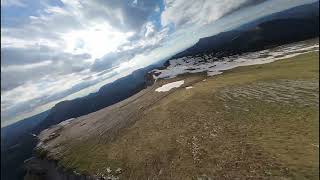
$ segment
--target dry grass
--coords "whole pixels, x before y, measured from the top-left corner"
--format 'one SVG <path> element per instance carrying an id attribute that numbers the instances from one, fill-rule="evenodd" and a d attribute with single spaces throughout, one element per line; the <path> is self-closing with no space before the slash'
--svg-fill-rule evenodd
<path id="1" fill-rule="evenodd" d="M 315 52 L 268 64 L 237 68 L 226 72 L 220 75 L 193 84 L 193 89 L 187 90 L 181 88 L 166 96 L 154 104 L 144 109 L 135 122 L 129 127 L 119 130 L 116 137 L 107 142 L 101 142 L 98 137 L 92 137 L 87 140 L 76 140 L 67 143 L 68 149 L 60 161 L 63 166 L 77 169 L 78 171 L 99 174 L 106 174 L 109 166 L 115 176 L 114 170 L 120 167 L 123 171 L 118 177 L 122 179 L 300 179 L 319 179 L 319 149 L 315 146 L 319 144 L 319 113 L 318 109 L 319 87 L 319 54 Z M 183 76 L 178 78 L 187 78 Z"/>

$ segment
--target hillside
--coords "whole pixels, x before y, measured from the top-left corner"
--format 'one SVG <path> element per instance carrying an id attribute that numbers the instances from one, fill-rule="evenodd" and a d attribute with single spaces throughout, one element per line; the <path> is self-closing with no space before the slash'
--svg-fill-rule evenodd
<path id="1" fill-rule="evenodd" d="M 154 85 L 123 101 L 107 108 L 101 110 L 55 126 L 41 133 L 39 137 L 41 142 L 38 146 L 38 154 L 42 157 L 57 161 L 57 166 L 62 166 L 67 170 L 63 177 L 72 175 L 86 177 L 110 177 L 124 179 L 212 179 L 218 178 L 229 179 L 239 178 L 244 179 L 319 179 L 319 135 L 318 103 L 319 95 L 319 53 L 314 51 L 268 64 L 240 67 L 226 71 L 220 75 L 209 77 L 204 74 L 186 74 L 167 80 L 158 80 Z M 180 87 L 166 92 L 158 92 L 154 90 L 166 83 L 184 80 L 184 84 Z M 27 177 L 33 177 L 35 171 L 30 166 Z M 61 174 L 61 169 L 57 172 L 51 174 L 51 178 Z M 36 164 L 37 160 L 28 162 Z"/>

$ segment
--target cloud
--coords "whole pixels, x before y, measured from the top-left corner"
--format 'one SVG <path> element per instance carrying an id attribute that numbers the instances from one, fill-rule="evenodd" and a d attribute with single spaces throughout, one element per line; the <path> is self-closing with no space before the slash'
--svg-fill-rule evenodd
<path id="1" fill-rule="evenodd" d="M 72 61 L 70 62 L 79 61 L 91 58 L 90 54 L 86 53 L 80 54 L 74 54 L 66 52 L 61 51 L 58 49 L 54 49 L 47 46 L 43 46 L 39 45 L 40 46 L 33 46 L 22 48 L 10 47 L 6 47 L 1 49 L 1 57 L 2 61 L 1 63 L 2 67 L 6 67 L 10 65 L 25 65 L 40 62 L 49 60 L 54 62 L 63 61 Z"/>
<path id="2" fill-rule="evenodd" d="M 36 81 L 46 75 L 50 75 L 52 76 L 73 73 L 81 71 L 87 68 L 88 62 L 84 61 L 90 58 L 90 54 L 82 53 L 84 54 L 73 54 L 59 51 L 59 50 L 44 46 L 39 46 L 39 48 L 30 47 L 28 48 L 1 48 L 1 73 L 2 77 L 1 86 L 1 91 L 6 91 L 11 90 L 29 81 Z"/>
<path id="3" fill-rule="evenodd" d="M 101 71 L 112 68 L 113 67 L 118 66 L 123 62 L 130 60 L 133 56 L 134 55 L 127 52 L 123 53 L 116 53 L 112 52 L 99 59 L 96 59 L 91 68 L 92 71 Z"/>
<path id="4" fill-rule="evenodd" d="M 92 66 L 91 70 L 95 72 L 100 71 L 111 68 L 117 66 L 134 58 L 136 55 L 147 54 L 151 51 L 161 46 L 165 39 L 168 35 L 169 30 L 168 28 L 164 28 L 159 31 L 157 31 L 155 27 L 151 22 L 147 22 L 144 26 L 140 33 L 138 33 L 131 37 L 131 41 L 128 42 L 118 47 L 117 51 L 108 53 L 103 57 L 95 60 Z"/>
<path id="5" fill-rule="evenodd" d="M 150 37 L 154 35 L 156 31 L 156 29 L 154 28 L 156 28 L 154 24 L 149 22 L 148 22 L 145 27 L 146 28 L 145 33 L 145 37 Z"/>
<path id="6" fill-rule="evenodd" d="M 24 7 L 27 5 L 21 0 L 1 0 L 1 6 L 15 6 Z"/>
<path id="7" fill-rule="evenodd" d="M 110 0 L 106 1 L 102 0 L 88 1 L 70 1 L 64 0 L 63 3 L 70 8 L 72 12 L 77 12 L 80 17 L 86 19 L 90 19 L 94 21 L 108 21 L 112 27 L 114 27 L 122 31 L 139 31 L 143 25 L 147 22 L 150 15 L 155 11 L 158 6 L 159 2 L 158 1 L 142 0 L 135 1 L 131 0 L 131 1 Z"/>
<path id="8" fill-rule="evenodd" d="M 216 20 L 224 16 L 242 8 L 246 7 L 266 1 L 267 0 L 223 0 L 225 1 L 219 0 L 187 0 L 189 1 L 181 0 L 165 0 L 165 9 L 161 16 L 161 23 L 164 27 L 170 24 L 170 23 L 174 24 L 176 28 L 180 28 L 184 26 L 198 25 L 202 25 L 211 23 Z"/>

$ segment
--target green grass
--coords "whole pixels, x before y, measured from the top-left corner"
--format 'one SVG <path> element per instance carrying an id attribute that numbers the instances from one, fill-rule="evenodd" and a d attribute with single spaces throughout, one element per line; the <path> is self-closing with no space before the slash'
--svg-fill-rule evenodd
<path id="1" fill-rule="evenodd" d="M 68 147 L 60 162 L 63 166 L 76 169 L 81 172 L 105 174 L 108 166 L 113 170 L 119 167 L 123 169 L 123 173 L 119 177 L 123 179 L 191 179 L 210 177 L 214 179 L 257 179 L 261 178 L 272 179 L 319 179 L 319 149 L 312 144 L 319 145 L 319 115 L 317 98 L 319 93 L 318 83 L 319 77 L 319 67 L 318 52 L 314 52 L 268 64 L 236 68 L 225 72 L 221 75 L 208 78 L 207 81 L 193 84 L 193 89 L 189 90 L 182 88 L 165 97 L 161 101 L 145 110 L 143 114 L 136 123 L 129 127 L 121 130 L 119 134 L 112 142 L 100 142 L 94 137 L 87 141 L 77 141 L 69 142 Z M 276 96 L 286 97 L 288 102 L 284 102 L 282 98 L 274 98 L 273 94 L 262 93 L 265 86 L 271 87 Z M 238 96 L 240 92 L 250 92 L 245 96 Z M 294 82 L 282 86 L 284 81 Z M 301 87 L 293 84 L 302 82 Z M 303 87 L 306 83 L 310 89 Z M 273 102 L 266 101 L 273 98 Z M 297 94 L 291 90 L 297 90 Z"/>

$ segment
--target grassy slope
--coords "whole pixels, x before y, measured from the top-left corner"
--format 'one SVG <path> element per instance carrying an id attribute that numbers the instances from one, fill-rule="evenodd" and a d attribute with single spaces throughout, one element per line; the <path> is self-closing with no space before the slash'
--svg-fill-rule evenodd
<path id="1" fill-rule="evenodd" d="M 119 167 L 123 169 L 120 179 L 192 179 L 209 177 L 223 179 L 278 179 L 282 178 L 297 179 L 318 179 L 319 171 L 318 156 L 319 132 L 318 99 L 319 89 L 318 85 L 319 73 L 318 51 L 268 64 L 236 68 L 193 85 L 193 89 L 187 90 L 182 88 L 169 95 L 151 107 L 145 110 L 143 116 L 132 126 L 123 130 L 111 143 L 98 143 L 93 139 L 87 142 L 77 143 L 70 147 L 70 152 L 59 161 L 65 166 L 75 168 L 83 172 L 87 171 L 105 175 L 107 166 L 113 170 Z"/>

